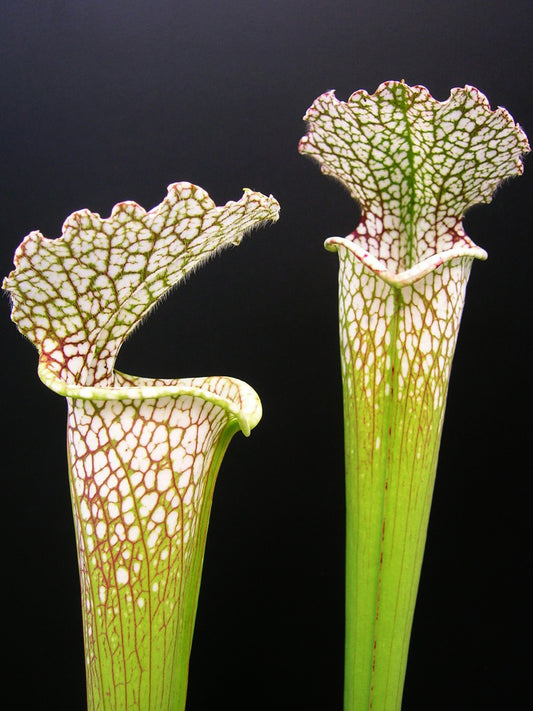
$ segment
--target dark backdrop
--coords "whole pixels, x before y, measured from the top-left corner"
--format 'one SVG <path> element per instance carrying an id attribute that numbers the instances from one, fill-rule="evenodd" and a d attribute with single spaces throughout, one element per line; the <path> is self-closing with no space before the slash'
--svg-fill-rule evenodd
<path id="1" fill-rule="evenodd" d="M 56 238 L 66 215 L 85 206 L 107 217 L 114 203 L 129 198 L 149 209 L 162 200 L 168 183 L 185 179 L 205 187 L 218 205 L 240 197 L 243 186 L 274 194 L 283 206 L 280 223 L 249 235 L 238 249 L 225 251 L 170 296 L 123 348 L 118 365 L 127 372 L 166 377 L 226 373 L 248 381 L 261 394 L 265 417 L 249 439 L 237 435 L 230 446 L 216 488 L 191 665 L 188 710 L 341 709 L 343 652 L 343 459 L 341 393 L 337 344 L 336 257 L 321 248 L 324 238 L 353 230 L 358 209 L 338 184 L 322 177 L 316 165 L 296 153 L 306 109 L 318 94 L 334 87 L 342 100 L 359 87 L 371 92 L 387 78 L 425 85 L 442 101 L 452 87 L 473 84 L 486 93 L 493 106 L 502 105 L 533 135 L 533 5 L 530 1 L 452 0 L 272 1 L 2 0 L 0 26 L 1 270 L 9 273 L 15 247 L 33 228 Z M 521 642 L 531 637 L 529 608 L 530 528 L 530 293 L 532 168 L 503 186 L 493 204 L 473 209 L 466 218 L 467 232 L 489 252 L 489 262 L 474 264 L 454 368 L 405 693 L 405 711 L 525 708 L 530 694 L 529 661 Z M 37 380 L 37 354 L 10 323 L 8 298 L 2 302 L 2 376 L 3 646 L 8 656 L 4 694 L 11 709 L 84 709 L 84 676 L 78 582 L 65 459 L 65 403 Z"/>

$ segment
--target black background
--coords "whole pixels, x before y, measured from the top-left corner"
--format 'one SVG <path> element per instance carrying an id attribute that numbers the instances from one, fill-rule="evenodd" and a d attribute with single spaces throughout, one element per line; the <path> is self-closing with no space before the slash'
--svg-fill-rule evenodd
<path id="1" fill-rule="evenodd" d="M 106 217 L 116 202 L 131 198 L 148 209 L 161 201 L 169 183 L 185 179 L 205 187 L 218 205 L 240 197 L 243 186 L 274 194 L 283 206 L 279 223 L 248 236 L 239 248 L 226 251 L 173 293 L 123 347 L 117 365 L 127 372 L 161 377 L 232 374 L 254 385 L 262 399 L 265 417 L 249 439 L 236 435 L 223 463 L 215 495 L 191 665 L 188 709 L 341 709 L 343 652 L 343 456 L 341 396 L 337 340 L 336 257 L 321 248 L 324 238 L 353 230 L 358 208 L 338 184 L 322 176 L 316 164 L 297 155 L 297 143 L 305 129 L 301 117 L 316 96 L 334 87 L 342 100 L 361 87 L 371 92 L 387 78 L 426 85 L 437 99 L 445 100 L 452 86 L 475 85 L 533 134 L 533 2 L 474 0 L 255 1 L 3 0 L 0 4 L 1 273 L 9 273 L 15 248 L 32 229 L 57 237 L 64 219 L 76 209 L 89 208 Z M 404 699 L 404 711 L 525 708 L 530 697 L 529 656 L 521 644 L 530 637 L 530 409 L 531 315 L 530 294 L 532 169 L 526 160 L 526 175 L 503 185 L 492 205 L 473 208 L 465 220 L 468 234 L 489 252 L 488 262 L 474 264 L 454 367 Z M 1 331 L 3 564 L 2 645 L 8 655 L 3 695 L 13 709 L 55 708 L 76 711 L 85 708 L 84 675 L 78 583 L 64 444 L 65 402 L 38 382 L 36 352 L 9 321 L 9 301 L 3 298 Z"/>

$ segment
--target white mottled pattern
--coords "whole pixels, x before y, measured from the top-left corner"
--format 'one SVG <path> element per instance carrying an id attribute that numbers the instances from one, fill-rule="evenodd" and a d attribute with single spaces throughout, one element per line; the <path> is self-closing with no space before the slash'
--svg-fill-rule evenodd
<path id="1" fill-rule="evenodd" d="M 197 266 L 223 247 L 240 241 L 244 233 L 263 222 L 277 220 L 279 205 L 274 198 L 247 189 L 239 201 L 218 208 L 202 188 L 185 182 L 169 185 L 167 196 L 162 203 L 148 212 L 134 202 L 118 203 L 107 220 L 87 210 L 74 213 L 64 222 L 62 238 L 48 240 L 38 232 L 30 233 L 15 252 L 16 269 L 4 280 L 4 286 L 11 294 L 13 302 L 12 317 L 20 329 L 39 349 L 41 363 L 57 378 L 72 385 L 108 387 L 116 384 L 113 369 L 120 345 L 138 322 L 170 288 L 182 280 Z"/>
<path id="2" fill-rule="evenodd" d="M 173 672 L 177 644 L 187 644 L 187 639 L 176 634 L 197 591 L 199 573 L 214 483 L 225 443 L 223 438 L 232 418 L 227 410 L 203 398 L 180 395 L 142 401 L 128 401 L 69 399 L 68 440 L 72 497 L 77 536 L 82 593 L 87 677 L 90 703 L 93 710 L 109 708 L 107 698 L 116 698 L 117 708 L 144 709 L 149 688 L 152 709 L 163 708 Z M 161 666 L 152 679 L 149 659 Z M 120 691 L 125 674 L 131 681 Z"/>
<path id="3" fill-rule="evenodd" d="M 317 159 L 323 172 L 340 180 L 361 205 L 362 214 L 360 223 L 349 239 L 382 263 L 382 268 L 394 273 L 404 271 L 433 255 L 459 246 L 472 247 L 472 243 L 464 232 L 461 220 L 466 209 L 477 202 L 488 202 L 500 180 L 522 172 L 521 155 L 529 150 L 526 136 L 504 108 L 491 111 L 487 98 L 474 87 L 455 88 L 445 102 L 436 101 L 425 87 L 390 81 L 381 84 L 372 96 L 362 89 L 354 93 L 347 102 L 339 101 L 331 91 L 317 98 L 306 114 L 310 132 L 300 142 L 300 152 Z"/>

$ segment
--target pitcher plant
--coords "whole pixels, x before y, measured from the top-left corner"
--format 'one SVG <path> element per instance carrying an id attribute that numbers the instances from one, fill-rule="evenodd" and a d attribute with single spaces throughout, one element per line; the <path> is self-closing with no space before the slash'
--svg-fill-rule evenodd
<path id="1" fill-rule="evenodd" d="M 300 143 L 300 152 L 317 160 L 323 172 L 340 180 L 361 206 L 361 221 L 349 236 L 328 238 L 325 247 L 339 256 L 339 319 L 345 431 L 346 491 L 345 711 L 400 711 L 410 635 L 429 518 L 449 377 L 472 260 L 486 258 L 486 253 L 465 234 L 461 221 L 465 211 L 475 203 L 488 202 L 502 179 L 522 173 L 521 156 L 530 149 L 525 134 L 503 107 L 492 111 L 485 96 L 472 86 L 453 89 L 447 101 L 437 102 L 424 87 L 391 81 L 381 84 L 372 96 L 360 89 L 343 103 L 331 91 L 320 96 L 305 114 L 309 130 Z"/>
<path id="2" fill-rule="evenodd" d="M 88 711 L 182 711 L 185 706 L 189 660 L 214 483 L 228 442 L 239 429 L 247 436 L 261 418 L 261 404 L 253 388 L 235 378 L 219 376 L 164 380 L 128 376 L 114 369 L 119 346 L 166 292 L 215 252 L 242 239 L 243 233 L 264 222 L 277 220 L 279 206 L 275 199 L 247 190 L 240 200 L 218 208 L 203 189 L 185 182 L 171 185 L 163 202 L 148 212 L 133 202 L 119 203 L 107 220 L 85 209 L 67 218 L 61 237 L 52 241 L 33 231 L 16 250 L 14 271 L 3 282 L 13 302 L 12 320 L 39 350 L 39 376 L 46 385 L 68 399 L 68 469 L 77 543 L 81 587 Z"/>

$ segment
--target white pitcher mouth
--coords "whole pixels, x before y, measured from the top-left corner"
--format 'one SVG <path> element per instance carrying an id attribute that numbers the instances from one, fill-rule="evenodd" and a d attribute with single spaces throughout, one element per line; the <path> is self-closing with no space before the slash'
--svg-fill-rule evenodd
<path id="1" fill-rule="evenodd" d="M 373 255 L 364 247 L 353 241 L 351 237 L 331 237 L 326 240 L 324 245 L 327 250 L 333 252 L 338 251 L 341 246 L 352 253 L 360 262 L 391 286 L 398 288 L 411 284 L 419 280 L 442 265 L 457 258 L 467 257 L 473 259 L 486 260 L 488 255 L 486 251 L 476 245 L 471 246 L 464 244 L 434 254 L 418 262 L 413 266 L 406 270 L 394 272 L 387 268 L 383 261 Z"/>
<path id="2" fill-rule="evenodd" d="M 114 400 L 141 400 L 184 396 L 197 397 L 214 404 L 228 412 L 238 423 L 241 430 L 245 436 L 249 436 L 250 432 L 260 421 L 262 414 L 262 407 L 259 397 L 253 388 L 243 381 L 230 376 L 215 376 L 184 378 L 171 380 L 163 379 L 153 379 L 128 375 L 115 371 L 118 380 L 125 383 L 117 386 L 104 387 L 69 384 L 55 375 L 44 362 L 39 362 L 38 375 L 42 382 L 53 391 L 68 398 L 97 401 Z"/>

